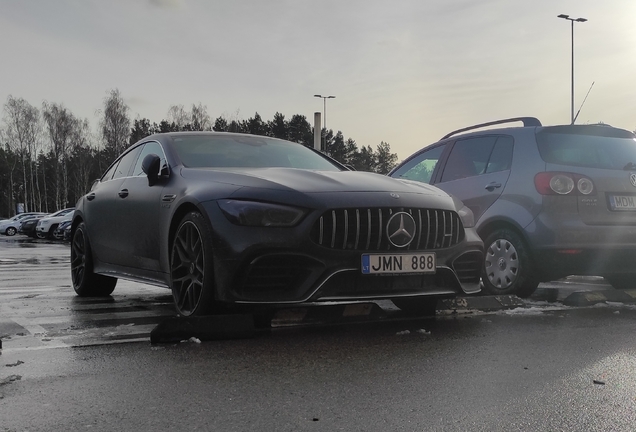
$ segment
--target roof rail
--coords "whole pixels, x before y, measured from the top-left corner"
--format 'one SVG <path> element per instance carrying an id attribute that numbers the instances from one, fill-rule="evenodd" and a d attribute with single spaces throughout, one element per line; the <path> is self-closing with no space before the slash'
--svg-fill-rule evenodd
<path id="1" fill-rule="evenodd" d="M 533 117 L 514 117 L 516 118 L 511 118 L 489 122 L 475 125 L 453 131 L 441 138 L 443 140 L 452 136 L 459 133 L 484 127 L 501 124 L 515 122 L 519 121 L 523 122 L 523 127 L 533 127 L 542 126 L 541 122 L 537 118 Z"/>

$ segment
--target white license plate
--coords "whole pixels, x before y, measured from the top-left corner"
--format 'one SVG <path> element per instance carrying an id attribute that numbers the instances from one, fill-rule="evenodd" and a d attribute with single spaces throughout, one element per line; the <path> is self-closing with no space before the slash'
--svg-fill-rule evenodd
<path id="1" fill-rule="evenodd" d="M 628 196 L 610 195 L 610 205 L 612 210 L 631 211 L 636 210 L 636 196 Z"/>
<path id="2" fill-rule="evenodd" d="M 436 269 L 436 257 L 435 253 L 417 253 L 413 254 L 362 254 L 362 274 L 389 274 L 412 273 L 435 273 Z"/>

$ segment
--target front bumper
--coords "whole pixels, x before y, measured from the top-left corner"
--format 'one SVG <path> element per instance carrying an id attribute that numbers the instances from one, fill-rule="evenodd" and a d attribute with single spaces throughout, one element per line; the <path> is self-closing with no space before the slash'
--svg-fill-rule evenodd
<path id="1" fill-rule="evenodd" d="M 216 203 L 207 203 L 205 210 L 213 221 L 214 241 L 214 267 L 217 290 L 217 299 L 222 302 L 260 304 L 290 304 L 308 302 L 375 299 L 415 296 L 451 297 L 460 294 L 472 294 L 480 291 L 479 280 L 483 256 L 483 244 L 474 229 L 464 229 L 463 239 L 453 246 L 434 249 L 412 249 L 407 253 L 435 252 L 437 260 L 436 274 L 424 275 L 403 274 L 399 275 L 363 275 L 361 269 L 361 254 L 366 253 L 378 253 L 378 250 L 340 250 L 322 246 L 312 240 L 311 231 L 317 219 L 316 215 L 307 218 L 294 228 L 249 227 L 233 225 L 221 214 Z M 407 252 L 392 250 L 385 253 Z"/>

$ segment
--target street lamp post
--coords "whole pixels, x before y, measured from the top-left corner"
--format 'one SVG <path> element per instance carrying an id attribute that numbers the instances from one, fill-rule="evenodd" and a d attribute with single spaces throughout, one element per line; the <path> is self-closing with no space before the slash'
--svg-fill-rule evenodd
<path id="1" fill-rule="evenodd" d="M 335 96 L 331 95 L 327 96 L 323 96 L 319 94 L 315 94 L 314 97 L 321 98 L 323 99 L 323 109 L 324 131 L 325 131 L 323 143 L 323 150 L 325 150 L 326 144 L 326 133 L 327 129 L 326 116 L 326 100 L 328 99 L 335 98 Z"/>
<path id="2" fill-rule="evenodd" d="M 313 97 L 322 98 L 324 102 L 323 111 L 324 128 L 326 132 L 326 99 L 329 99 L 334 98 L 336 97 L 331 95 L 329 96 L 324 96 L 317 94 Z"/>
<path id="3" fill-rule="evenodd" d="M 561 14 L 556 17 L 571 21 L 571 123 L 574 124 L 574 22 L 585 22 L 588 20 L 585 18 L 572 18 L 568 15 L 564 14 Z"/>

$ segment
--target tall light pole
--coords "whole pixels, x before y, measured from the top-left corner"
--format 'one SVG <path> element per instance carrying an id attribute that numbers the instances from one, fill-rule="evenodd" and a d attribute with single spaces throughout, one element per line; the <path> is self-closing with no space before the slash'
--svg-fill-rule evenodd
<path id="1" fill-rule="evenodd" d="M 327 130 L 326 127 L 326 100 L 329 99 L 334 98 L 336 97 L 332 95 L 328 96 L 324 96 L 317 94 L 313 97 L 322 98 L 324 102 L 323 111 L 323 116 L 325 132 Z"/>
<path id="2" fill-rule="evenodd" d="M 556 17 L 571 21 L 571 123 L 574 124 L 574 22 L 585 22 L 588 20 L 585 18 L 572 18 L 568 15 L 564 14 L 561 14 Z"/>
<path id="3" fill-rule="evenodd" d="M 319 94 L 315 94 L 314 97 L 321 98 L 323 99 L 323 108 L 324 132 L 325 130 L 323 141 L 323 150 L 327 151 L 326 150 L 326 134 L 327 130 L 326 117 L 326 100 L 328 99 L 335 98 L 335 96 L 331 95 L 327 96 L 323 96 Z"/>

